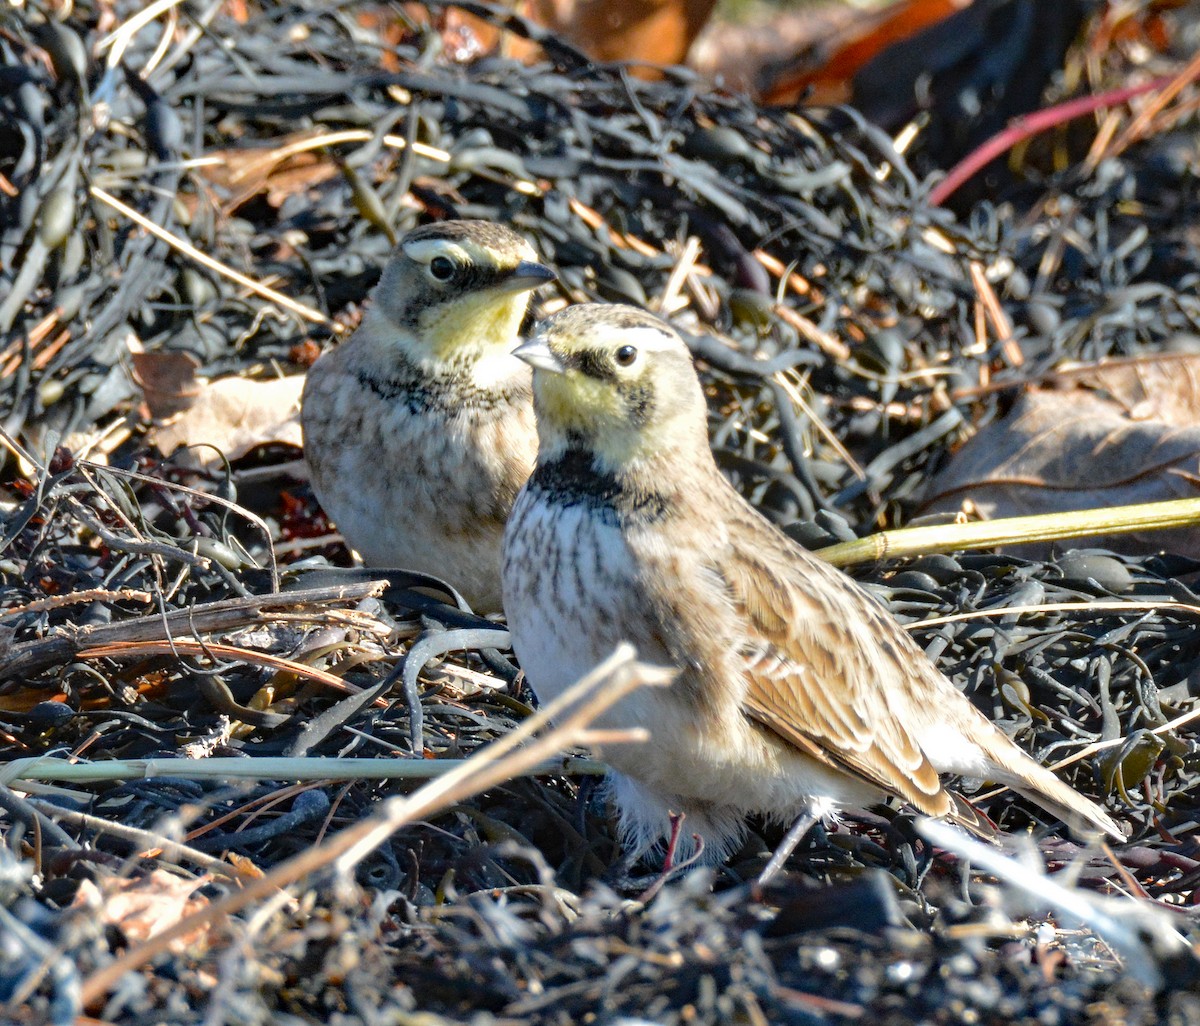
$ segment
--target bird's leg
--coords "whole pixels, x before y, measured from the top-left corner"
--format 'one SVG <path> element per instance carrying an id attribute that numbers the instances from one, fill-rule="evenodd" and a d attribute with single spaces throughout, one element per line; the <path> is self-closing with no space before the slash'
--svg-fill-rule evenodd
<path id="1" fill-rule="evenodd" d="M 576 828 L 582 838 L 587 838 L 588 805 L 598 785 L 597 777 L 586 776 L 581 778 L 577 789 L 576 806 Z"/>
<path id="2" fill-rule="evenodd" d="M 682 874 L 701 859 L 705 846 L 703 838 L 697 834 L 692 835 L 695 846 L 693 853 L 681 863 L 674 865 L 673 857 L 677 846 L 680 828 L 686 815 L 672 813 L 670 817 L 671 821 L 671 833 L 669 838 L 667 851 L 661 871 L 651 884 L 636 899 L 643 904 L 648 904 L 671 878 Z"/>
<path id="3" fill-rule="evenodd" d="M 670 831 L 667 846 L 662 865 L 661 872 L 664 877 L 669 873 L 673 865 L 682 825 L 686 817 L 685 813 L 670 812 L 669 816 L 670 822 Z"/>
<path id="4" fill-rule="evenodd" d="M 633 874 L 632 869 L 646 852 L 625 853 L 603 876 L 604 881 L 620 892 L 638 891 L 637 900 L 644 904 L 649 902 L 669 880 L 682 874 L 702 858 L 705 846 L 702 837 L 693 833 L 695 850 L 687 859 L 677 864 L 672 861 L 665 861 L 663 868 L 656 873 L 639 876 Z"/>
<path id="5" fill-rule="evenodd" d="M 806 811 L 798 816 L 756 880 L 755 887 L 758 891 L 764 888 L 783 866 L 787 859 L 817 822 L 817 817 Z"/>

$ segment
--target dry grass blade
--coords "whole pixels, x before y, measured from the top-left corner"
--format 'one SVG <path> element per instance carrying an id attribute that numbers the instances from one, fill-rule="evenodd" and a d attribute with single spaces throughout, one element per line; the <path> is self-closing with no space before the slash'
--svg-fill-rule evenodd
<path id="1" fill-rule="evenodd" d="M 774 379 L 786 393 L 791 400 L 844 462 L 857 479 L 866 480 L 866 474 L 862 467 L 814 408 L 805 398 L 802 389 L 806 384 L 806 380 L 793 368 L 787 371 L 782 371 L 775 375 Z"/>
<path id="2" fill-rule="evenodd" d="M 433 759 L 401 758 L 276 757 L 257 756 L 251 759 L 240 757 L 216 757 L 200 759 L 168 758 L 131 760 L 117 759 L 89 762 L 47 757 L 15 759 L 0 768 L 0 785 L 26 781 L 58 781 L 75 783 L 145 779 L 167 776 L 177 779 L 231 781 L 287 780 L 302 781 L 325 781 L 398 779 L 424 781 L 440 777 L 466 766 L 470 759 L 439 758 Z M 594 760 L 577 757 L 563 757 L 536 764 L 523 771 L 529 774 L 554 774 L 560 776 L 591 776 L 604 772 L 603 766 Z"/>
<path id="3" fill-rule="evenodd" d="M 511 733 L 480 751 L 457 769 L 424 786 L 410 796 L 388 799 L 372 817 L 342 831 L 324 843 L 299 854 L 239 891 L 179 921 L 89 976 L 81 986 L 81 1003 L 87 1008 L 102 999 L 124 974 L 146 964 L 165 951 L 174 940 L 238 912 L 309 875 L 336 863 L 343 868 L 350 866 L 401 827 L 508 780 L 563 748 L 592 742 L 602 737 L 605 743 L 645 741 L 645 731 L 629 731 L 618 738 L 610 732 L 596 733 L 589 728 L 597 716 L 634 690 L 645 685 L 666 685 L 674 676 L 673 672 L 638 663 L 631 647 L 622 645 L 608 660 Z"/>
<path id="4" fill-rule="evenodd" d="M 693 273 L 700 250 L 700 240 L 694 236 L 689 236 L 674 266 L 661 295 L 650 307 L 664 316 L 670 316 L 686 305 L 686 301 L 680 303 L 680 294 L 689 275 Z"/>
<path id="5" fill-rule="evenodd" d="M 1170 82 L 1163 87 L 1124 129 L 1108 151 L 1107 156 L 1114 157 L 1148 134 L 1155 117 L 1189 84 L 1200 76 L 1200 54 L 1197 54 Z"/>
<path id="6" fill-rule="evenodd" d="M 166 231 L 146 218 L 136 210 L 97 186 L 92 186 L 90 190 L 91 195 L 188 257 L 206 267 L 237 282 L 254 293 L 296 314 L 304 319 L 324 326 L 335 332 L 343 332 L 347 330 L 344 326 L 332 320 L 319 311 L 300 303 L 214 259 L 183 239 Z"/>
<path id="7" fill-rule="evenodd" d="M 1032 605 L 1006 605 L 989 609 L 980 609 L 925 618 L 906 624 L 907 629 L 924 629 L 945 624 L 995 617 L 1008 617 L 1017 615 L 1065 612 L 1081 612 L 1094 613 L 1100 611 L 1129 612 L 1142 611 L 1151 612 L 1178 611 L 1200 616 L 1200 606 L 1179 602 L 1157 600 L 1142 602 L 1132 600 L 1109 602 L 1102 601 L 1043 603 Z"/>
<path id="8" fill-rule="evenodd" d="M 941 552 L 989 548 L 996 546 L 1060 540 L 1141 530 L 1156 530 L 1192 526 L 1200 523 L 1200 499 L 1180 499 L 1171 501 L 1001 519 L 992 521 L 919 527 L 878 533 L 850 542 L 839 543 L 820 550 L 819 555 L 834 566 L 842 567 L 862 563 Z"/>

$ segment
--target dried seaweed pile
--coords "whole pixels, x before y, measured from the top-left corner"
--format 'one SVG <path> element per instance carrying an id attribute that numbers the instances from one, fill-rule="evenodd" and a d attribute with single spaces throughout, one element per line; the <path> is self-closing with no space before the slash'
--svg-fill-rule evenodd
<path id="1" fill-rule="evenodd" d="M 1168 109 L 1138 122 L 1106 112 L 1102 133 L 1070 135 L 1064 128 L 1049 140 L 1036 140 L 1032 146 L 1044 163 L 1050 147 L 1068 148 L 1080 161 L 1055 176 L 1038 170 L 1039 159 L 1027 159 L 1023 181 L 1009 184 L 1006 201 L 995 210 L 983 205 L 972 212 L 975 219 L 999 218 L 1004 224 L 991 228 L 1014 261 L 1015 271 L 1003 284 L 1005 307 L 1013 315 L 1029 367 L 1022 373 L 1038 373 L 1069 359 L 1083 361 L 1156 352 L 1195 353 L 1200 322 L 1195 286 L 1200 269 L 1200 242 L 1193 228 L 1200 213 L 1195 120 Z M 1139 63 L 1145 74 L 1170 77 L 1178 71 L 1178 60 L 1191 58 L 1200 39 L 1200 21 L 1194 10 L 1182 12 L 1173 49 L 1161 54 L 1142 49 Z M 1097 43 L 1074 56 L 1066 77 L 1094 76 L 1097 92 L 1123 84 L 1124 56 L 1118 47 L 1099 55 Z"/>
<path id="2" fill-rule="evenodd" d="M 351 320 L 390 245 L 388 231 L 401 231 L 425 213 L 502 218 L 528 232 L 560 271 L 571 296 L 657 302 L 700 335 L 696 349 L 740 378 L 720 439 L 744 472 L 780 483 L 801 515 L 831 499 L 854 520 L 869 521 L 875 505 L 853 500 L 888 488 L 900 465 L 916 464 L 961 424 L 960 413 L 931 407 L 930 378 L 918 370 L 942 364 L 972 333 L 974 296 L 966 261 L 989 263 L 996 247 L 920 201 L 922 192 L 886 136 L 848 114 L 764 113 L 685 78 L 652 85 L 601 71 L 556 48 L 557 66 L 531 70 L 498 60 L 446 66 L 425 32 L 381 64 L 379 41 L 352 29 L 347 17 L 315 8 L 266 16 L 232 48 L 218 43 L 237 28 L 220 19 L 152 62 L 162 34 L 148 29 L 129 41 L 122 67 L 153 70 L 142 79 L 111 69 L 90 90 L 105 102 L 79 108 L 80 74 L 99 75 L 99 69 L 64 67 L 58 83 L 7 44 L 14 67 L 28 80 L 13 98 L 38 95 L 13 121 L 35 137 L 10 175 L 20 195 L 6 200 L 4 245 L 21 269 L 0 318 L 10 371 L 4 378 L 13 424 L 72 432 L 105 424 L 135 392 L 124 365 L 129 331 L 147 348 L 190 351 L 209 375 L 273 371 L 305 338 L 324 341 L 330 330 L 321 317 Z M 317 323 L 261 300 L 112 212 L 110 195 L 207 253 L 306 305 Z M 861 476 L 807 424 L 775 373 L 796 370 L 792 392 L 816 391 L 821 414 L 865 463 L 889 450 Z M 954 363 L 970 381 L 991 357 L 986 346 Z M 77 22 L 53 33 L 68 54 L 82 45 Z M 899 424 L 882 412 L 887 402 L 916 404 Z M 783 443 L 785 454 L 753 440 L 756 425 Z M 81 116 L 108 118 L 107 131 L 81 132 Z M 912 388 L 889 381 L 903 367 L 915 373 Z M 682 260 L 685 241 L 694 235 L 701 249 Z M 906 436 L 905 454 L 892 451 L 893 434 Z"/>
<path id="3" fill-rule="evenodd" d="M 415 577 L 334 571 L 320 558 L 285 566 L 286 540 L 309 531 L 302 490 L 268 450 L 233 468 L 204 469 L 151 452 L 131 352 L 190 353 L 202 375 L 267 378 L 299 369 L 335 329 L 352 325 L 396 234 L 426 216 L 486 217 L 516 224 L 562 273 L 560 301 L 631 300 L 670 315 L 690 336 L 711 396 L 712 438 L 725 467 L 763 510 L 811 541 L 893 522 L 955 440 L 1003 408 L 1003 392 L 982 387 L 1077 359 L 1181 345 L 1196 335 L 1198 250 L 1185 225 L 1197 202 L 1194 170 L 1165 135 L 1031 201 L 958 220 L 933 206 L 889 138 L 851 113 L 762 111 L 675 71 L 660 83 L 639 82 L 547 40 L 547 62 L 530 68 L 495 57 L 457 64 L 434 27 L 383 18 L 375 8 L 302 3 L 268 8 L 241 24 L 224 4 L 174 6 L 141 23 L 137 5 L 76 5 L 64 24 L 9 10 L 0 17 L 0 316 L 0 407 L 9 455 L 0 484 L 0 759 L 305 758 L 464 757 L 530 715 L 529 701 L 494 624 L 413 590 Z M 746 888 L 774 835 L 755 835 L 710 891 L 702 878 L 670 885 L 643 911 L 595 884 L 617 859 L 611 831 L 587 774 L 521 779 L 392 836 L 356 868 L 378 900 L 314 877 L 300 907 L 276 914 L 253 957 L 208 935 L 171 956 L 171 973 L 196 993 L 223 983 L 217 1021 L 371 1021 L 374 1014 L 491 1012 L 514 1024 L 642 1015 L 663 1022 L 967 1021 L 1103 1022 L 1115 1007 L 1129 1022 L 1200 1021 L 1188 994 L 1153 996 L 1085 937 L 1038 934 L 914 834 L 908 816 L 867 816 L 810 842 L 777 890 L 760 899 Z M 1082 753 L 1063 775 L 1113 804 L 1135 833 L 1118 866 L 1037 831 L 1055 865 L 1082 856 L 1091 888 L 1130 888 L 1181 907 L 1195 905 L 1200 787 L 1192 732 L 1159 729 L 1191 708 L 1200 666 L 1194 563 L 1078 552 L 1045 563 L 1002 556 L 938 556 L 860 575 L 985 710 L 1045 762 Z M 129 921 L 106 929 L 80 895 L 126 874 L 154 889 L 146 835 L 177 821 L 191 855 L 271 867 L 363 817 L 405 781 L 197 780 L 183 768 L 146 779 L 25 784 L 5 791 L 0 869 L 0 913 L 12 943 L 0 972 L 5 1015 L 69 1021 L 82 978 L 138 939 Z M 200 1021 L 162 978 L 120 990 L 105 1015 L 113 1021 Z M 1003 828 L 1024 829 L 1038 813 L 1009 794 L 979 800 Z M 214 874 L 197 901 L 239 886 L 232 873 L 184 858 L 188 870 Z M 1018 326 L 1011 337 L 987 313 L 1000 307 Z M 862 877 L 876 885 L 826 893 L 825 887 Z M 812 908 L 858 910 L 840 925 Z M 184 242 L 246 278 L 202 263 Z"/>

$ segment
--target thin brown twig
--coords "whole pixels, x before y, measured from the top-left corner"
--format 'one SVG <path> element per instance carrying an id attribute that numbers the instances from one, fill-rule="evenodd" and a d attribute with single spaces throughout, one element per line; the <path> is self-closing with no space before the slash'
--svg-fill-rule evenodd
<path id="1" fill-rule="evenodd" d="M 147 603 L 154 597 L 148 592 L 130 589 L 110 590 L 102 588 L 93 588 L 66 594 L 51 596 L 0 611 L 0 621 L 13 618 L 31 612 L 48 610 L 85 602 L 106 602 L 131 601 Z"/>
<path id="2" fill-rule="evenodd" d="M 75 653 L 75 658 L 81 660 L 108 658 L 117 659 L 158 655 L 220 657 L 228 661 L 260 666 L 292 674 L 302 679 L 317 683 L 344 694 L 357 694 L 364 689 L 330 673 L 283 657 L 231 645 L 182 637 L 161 641 L 114 642 L 104 645 L 85 648 Z M 388 701 L 379 697 L 374 704 L 385 708 Z"/>
<path id="3" fill-rule="evenodd" d="M 794 328 L 807 340 L 814 344 L 835 361 L 842 362 L 850 357 L 850 349 L 844 342 L 822 329 L 812 321 L 787 306 L 776 304 L 772 309 L 780 319 Z"/>
<path id="4" fill-rule="evenodd" d="M 1188 64 L 1155 95 L 1125 128 L 1108 149 L 1105 156 L 1110 157 L 1118 155 L 1145 135 L 1153 120 L 1186 86 L 1200 76 L 1200 52 L 1198 52 Z"/>
<path id="5" fill-rule="evenodd" d="M 987 279 L 984 268 L 979 262 L 972 260 L 968 265 L 971 279 L 982 307 L 1002 349 L 1006 360 L 1015 368 L 1024 365 L 1024 357 L 1019 346 L 1013 336 L 1012 324 Z"/>
<path id="6" fill-rule="evenodd" d="M 822 293 L 796 271 L 790 269 L 778 258 L 764 250 L 759 249 L 754 251 L 752 255 L 769 273 L 783 281 L 797 294 L 813 302 L 820 303 L 823 299 Z"/>

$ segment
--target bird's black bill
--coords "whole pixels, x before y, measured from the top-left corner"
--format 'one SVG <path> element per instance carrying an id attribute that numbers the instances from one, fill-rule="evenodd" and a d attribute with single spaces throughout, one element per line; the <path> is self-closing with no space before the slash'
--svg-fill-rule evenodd
<path id="1" fill-rule="evenodd" d="M 553 270 L 541 264 L 531 261 L 522 261 L 498 282 L 498 286 L 505 291 L 517 291 L 532 290 L 555 280 L 557 276 Z"/>
<path id="2" fill-rule="evenodd" d="M 566 366 L 562 359 L 551 350 L 545 342 L 537 339 L 533 339 L 525 342 L 513 351 L 513 354 L 535 368 L 561 374 L 565 372 Z"/>

